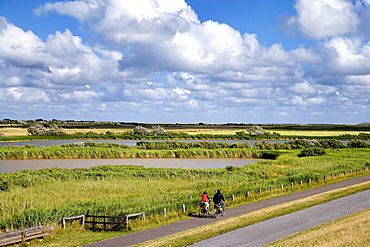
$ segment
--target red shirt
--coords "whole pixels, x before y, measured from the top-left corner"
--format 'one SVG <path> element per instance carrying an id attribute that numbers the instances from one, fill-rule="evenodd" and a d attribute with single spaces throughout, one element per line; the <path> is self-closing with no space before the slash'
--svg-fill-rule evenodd
<path id="1" fill-rule="evenodd" d="M 202 200 L 200 201 L 204 202 L 208 202 L 208 195 L 206 194 L 202 194 Z"/>

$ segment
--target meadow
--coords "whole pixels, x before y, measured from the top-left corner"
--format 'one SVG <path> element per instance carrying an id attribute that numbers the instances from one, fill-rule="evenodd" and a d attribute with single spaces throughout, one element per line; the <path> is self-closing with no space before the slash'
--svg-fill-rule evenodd
<path id="1" fill-rule="evenodd" d="M 140 142 L 135 148 L 117 144 L 95 144 L 91 142 L 69 144 L 58 146 L 37 148 L 31 145 L 20 147 L 0 147 L 0 159 L 51 159 L 100 158 L 180 158 L 184 159 L 201 158 L 261 158 L 265 159 L 244 167 L 227 167 L 223 169 L 146 168 L 139 166 L 102 166 L 93 168 L 26 170 L 10 173 L 0 174 L 0 230 L 18 229 L 35 225 L 39 223 L 46 225 L 55 225 L 58 230 L 53 237 L 45 242 L 61 241 L 60 247 L 66 244 L 59 236 L 63 236 L 70 241 L 82 240 L 70 246 L 76 246 L 115 235 L 152 227 L 196 215 L 201 193 L 206 189 L 212 195 L 219 187 L 227 198 L 229 207 L 305 189 L 336 181 L 352 175 L 368 174 L 370 155 L 369 148 L 357 148 L 366 145 L 360 141 L 353 141 L 351 145 L 345 145 L 335 140 L 310 141 L 297 139 L 290 144 L 274 144 L 262 142 L 252 147 L 247 143 L 236 144 L 201 142 L 197 143 L 165 142 L 158 143 Z M 84 230 L 78 231 L 79 237 L 75 236 L 73 231 L 58 229 L 61 218 L 85 214 L 120 216 L 143 211 L 146 213 L 146 221 L 137 219 L 130 222 L 129 229 L 118 233 L 91 233 Z M 324 156 L 298 157 L 301 151 L 313 145 L 318 145 L 326 150 Z M 163 217 L 163 209 L 168 213 Z M 86 240 L 80 235 L 87 235 Z M 76 237 L 69 238 L 65 234 Z M 183 206 L 187 208 L 183 213 Z"/>
<path id="2" fill-rule="evenodd" d="M 141 227 L 158 224 L 164 221 L 184 217 L 195 213 L 201 193 L 207 189 L 211 194 L 220 187 L 229 200 L 229 206 L 234 206 L 254 199 L 258 192 L 275 190 L 281 192 L 281 185 L 288 189 L 292 182 L 298 184 L 301 179 L 305 185 L 310 179 L 313 183 L 321 181 L 326 177 L 326 182 L 332 179 L 336 179 L 340 174 L 361 171 L 370 166 L 368 149 L 331 149 L 323 156 L 297 158 L 298 150 L 286 150 L 275 160 L 265 160 L 243 167 L 228 167 L 224 169 L 193 169 L 171 168 L 146 168 L 138 166 L 103 166 L 91 168 L 61 169 L 25 170 L 12 173 L 5 173 L 0 175 L 0 194 L 2 206 L 0 208 L 0 229 L 15 229 L 31 226 L 38 223 L 53 224 L 65 217 L 89 213 L 99 215 L 123 215 L 145 211 L 147 216 L 146 222 L 136 221 L 132 227 Z M 167 218 L 160 217 L 165 207 L 167 211 Z M 182 211 L 182 204 L 186 205 L 187 211 L 184 215 Z M 245 192 L 250 190 L 250 196 L 246 199 Z M 234 194 L 235 202 L 229 199 Z"/>

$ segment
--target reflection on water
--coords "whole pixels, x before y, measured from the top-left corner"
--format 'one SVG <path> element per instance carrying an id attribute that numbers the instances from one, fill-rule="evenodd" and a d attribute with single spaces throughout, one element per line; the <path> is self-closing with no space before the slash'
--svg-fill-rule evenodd
<path id="1" fill-rule="evenodd" d="M 141 158 L 139 159 L 63 159 L 41 160 L 0 160 L 0 173 L 11 172 L 28 169 L 29 170 L 35 170 L 49 168 L 65 168 L 69 169 L 76 168 L 87 168 L 104 165 L 135 165 L 148 167 L 169 168 L 193 168 L 197 169 L 214 168 L 224 168 L 227 166 L 244 166 L 259 161 L 259 159 L 149 159 Z"/>

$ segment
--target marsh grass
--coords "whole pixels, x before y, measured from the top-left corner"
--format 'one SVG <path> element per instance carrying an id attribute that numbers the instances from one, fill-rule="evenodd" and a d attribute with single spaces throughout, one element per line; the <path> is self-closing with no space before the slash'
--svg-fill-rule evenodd
<path id="1" fill-rule="evenodd" d="M 291 190 L 290 185 L 293 181 L 296 185 L 302 180 L 305 187 L 311 178 L 312 183 L 326 183 L 342 177 L 345 170 L 349 176 L 352 169 L 353 173 L 364 170 L 370 156 L 367 149 L 341 150 L 329 150 L 327 156 L 297 158 L 297 151 L 287 151 L 276 160 L 266 160 L 243 167 L 236 167 L 230 171 L 223 169 L 193 169 L 171 168 L 146 168 L 138 166 L 103 166 L 90 168 L 27 170 L 10 173 L 0 174 L 0 188 L 4 188 L 0 193 L 1 200 L 0 215 L 0 229 L 14 229 L 31 226 L 40 223 L 46 224 L 59 221 L 62 217 L 66 217 L 89 213 L 99 215 L 123 215 L 145 211 L 147 215 L 161 215 L 165 207 L 168 213 L 174 213 L 178 218 L 184 203 L 188 214 L 194 212 L 198 205 L 199 197 L 204 190 L 215 191 L 221 187 L 231 206 L 262 197 L 259 193 L 268 196 Z M 249 198 L 245 198 L 246 191 L 250 192 Z M 235 198 L 234 203 L 230 199 L 232 194 Z M 327 181 L 322 181 L 325 174 Z M 300 189 L 297 185 L 292 189 Z M 284 185 L 283 191 L 280 185 Z"/>
<path id="2" fill-rule="evenodd" d="M 266 151 L 253 149 L 237 148 L 207 149 L 205 148 L 178 149 L 170 150 L 148 150 L 136 148 L 122 148 L 82 147 L 84 148 L 76 147 L 49 147 L 33 148 L 35 147 L 24 148 L 12 147 L 14 148 L 0 147 L 0 160 L 3 159 L 69 159 L 92 158 L 262 158 L 265 152 Z"/>
<path id="3" fill-rule="evenodd" d="M 332 182 L 339 179 L 344 179 L 351 175 L 350 170 L 356 176 L 367 173 L 366 169 L 369 164 L 370 154 L 367 149 L 327 149 L 327 155 L 322 156 L 298 158 L 297 154 L 300 150 L 286 150 L 275 160 L 265 160 L 243 167 L 233 167 L 233 169 L 193 169 L 171 168 L 147 168 L 139 166 L 101 166 L 92 168 L 27 170 L 10 173 L 0 174 L 0 204 L 0 229 L 17 229 L 32 226 L 40 223 L 44 225 L 51 224 L 57 224 L 62 218 L 84 214 L 107 215 L 115 216 L 141 212 L 146 212 L 146 221 L 134 220 L 130 223 L 129 230 L 119 233 L 124 234 L 135 230 L 149 228 L 190 216 L 196 213 L 201 193 L 206 189 L 211 193 L 221 188 L 228 201 L 228 207 L 233 207 L 241 204 L 273 197 L 297 191 Z M 87 241 L 93 241 L 115 235 L 100 233 Z M 167 209 L 167 218 L 163 217 L 163 208 Z M 181 212 L 183 203 L 186 207 L 186 213 Z M 248 199 L 245 197 L 246 191 L 250 191 Z M 81 235 L 90 235 L 81 230 Z M 233 194 L 236 201 L 230 200 Z M 312 180 L 312 184 L 308 184 L 308 179 Z M 292 181 L 296 185 L 291 188 Z M 298 185 L 302 179 L 303 185 Z M 324 182 L 323 175 L 327 176 Z"/>

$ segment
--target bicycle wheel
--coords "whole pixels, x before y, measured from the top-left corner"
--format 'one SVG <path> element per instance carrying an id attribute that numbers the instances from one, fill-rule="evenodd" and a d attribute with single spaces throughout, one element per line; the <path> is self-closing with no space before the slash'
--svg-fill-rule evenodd
<path id="1" fill-rule="evenodd" d="M 218 209 L 215 209 L 214 214 L 214 218 L 217 218 L 221 213 L 221 212 L 220 208 L 216 208 Z"/>
<path id="2" fill-rule="evenodd" d="M 205 217 L 205 213 L 202 207 L 201 209 L 200 207 L 199 212 L 199 217 Z"/>
<path id="3" fill-rule="evenodd" d="M 226 213 L 226 209 L 225 208 L 221 210 L 221 216 L 224 216 Z"/>

